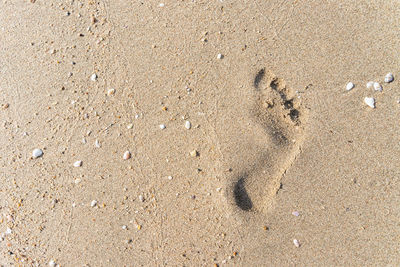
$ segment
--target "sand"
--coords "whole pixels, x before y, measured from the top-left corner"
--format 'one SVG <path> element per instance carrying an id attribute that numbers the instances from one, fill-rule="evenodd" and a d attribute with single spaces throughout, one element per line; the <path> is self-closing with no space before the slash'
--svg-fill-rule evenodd
<path id="1" fill-rule="evenodd" d="M 400 264 L 399 241 L 400 139 L 399 46 L 400 4 L 396 1 L 225 1 L 85 1 L 1 0 L 0 5 L 0 232 L 0 264 L 4 266 L 135 266 L 396 266 Z M 369 81 L 379 82 L 383 88 L 382 93 L 365 87 Z M 364 102 L 365 97 L 375 98 L 375 108 L 368 107 Z M 384 76 L 393 72 L 394 82 L 384 84 Z M 32 158 L 33 149 L 42 149 L 42 157 Z M 354 88 L 348 91 L 346 85 L 354 82 Z M 73 167 L 80 160 L 81 166 Z"/>

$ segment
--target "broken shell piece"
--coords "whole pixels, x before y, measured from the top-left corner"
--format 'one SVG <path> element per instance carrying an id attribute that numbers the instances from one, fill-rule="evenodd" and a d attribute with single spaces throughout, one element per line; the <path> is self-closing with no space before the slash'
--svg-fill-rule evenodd
<path id="1" fill-rule="evenodd" d="M 380 91 L 381 92 L 382 91 L 382 87 L 378 82 L 374 82 L 373 86 L 375 91 Z"/>
<path id="2" fill-rule="evenodd" d="M 392 73 L 389 73 L 385 76 L 384 81 L 385 83 L 389 83 L 393 81 L 394 79 L 394 77 Z"/>
<path id="3" fill-rule="evenodd" d="M 371 97 L 365 97 L 364 99 L 365 105 L 366 103 L 369 107 L 374 108 L 375 108 L 375 99 Z"/>
<path id="4" fill-rule="evenodd" d="M 96 81 L 97 79 L 97 74 L 95 73 L 93 73 L 90 78 L 92 81 Z"/>
<path id="5" fill-rule="evenodd" d="M 115 89 L 111 88 L 112 89 L 108 89 L 107 94 L 109 96 L 111 96 L 115 94 Z"/>
<path id="6" fill-rule="evenodd" d="M 375 82 L 371 81 L 367 83 L 366 86 L 368 89 L 372 89 L 374 84 L 374 83 Z"/>
<path id="7" fill-rule="evenodd" d="M 346 90 L 348 91 L 354 88 L 354 84 L 351 82 L 349 82 L 346 86 Z"/>
<path id="8" fill-rule="evenodd" d="M 125 151 L 123 155 L 123 159 L 126 160 L 130 159 L 131 157 L 131 153 L 129 151 Z"/>
<path id="9" fill-rule="evenodd" d="M 76 167 L 81 167 L 82 165 L 82 161 L 77 161 L 75 162 L 74 162 L 73 166 Z"/>
<path id="10" fill-rule="evenodd" d="M 296 247 L 300 247 L 300 244 L 298 240 L 296 239 L 294 239 L 293 242 Z"/>

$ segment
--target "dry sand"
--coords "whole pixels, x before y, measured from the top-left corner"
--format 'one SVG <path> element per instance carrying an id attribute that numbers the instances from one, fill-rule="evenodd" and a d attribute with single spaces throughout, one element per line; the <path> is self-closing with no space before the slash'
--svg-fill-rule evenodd
<path id="1" fill-rule="evenodd" d="M 398 266 L 400 262 L 399 244 L 400 106 L 397 101 L 400 97 L 400 3 L 395 1 L 184 1 L 0 0 L 0 7 L 0 202 L 0 264 L 6 266 L 149 266 Z M 379 81 L 383 86 L 383 93 L 365 88 L 368 81 Z M 364 97 L 375 97 L 376 109 L 370 108 L 364 102 Z M 392 72 L 396 79 L 387 85 L 383 80 L 387 72 Z M 43 149 L 43 156 L 33 159 L 32 152 L 36 148 Z M 348 81 L 356 85 L 351 91 L 345 91 Z M 191 128 L 186 130 L 185 122 L 190 120 Z M 125 151 L 130 151 L 130 158 L 124 157 Z"/>

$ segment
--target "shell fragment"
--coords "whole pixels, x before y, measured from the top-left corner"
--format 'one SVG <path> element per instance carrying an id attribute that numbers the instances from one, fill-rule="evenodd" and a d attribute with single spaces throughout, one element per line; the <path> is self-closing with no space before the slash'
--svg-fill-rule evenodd
<path id="1" fill-rule="evenodd" d="M 394 79 L 394 77 L 392 73 L 389 73 L 385 76 L 384 81 L 385 83 L 389 83 L 393 81 Z"/>
<path id="2" fill-rule="evenodd" d="M 375 108 L 375 99 L 372 97 L 365 97 L 364 99 L 365 105 L 366 103 L 369 107 L 374 108 Z"/>

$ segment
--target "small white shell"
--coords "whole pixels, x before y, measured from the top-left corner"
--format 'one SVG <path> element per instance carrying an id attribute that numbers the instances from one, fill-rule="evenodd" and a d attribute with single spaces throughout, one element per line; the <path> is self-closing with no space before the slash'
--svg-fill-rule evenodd
<path id="1" fill-rule="evenodd" d="M 346 86 L 346 90 L 348 91 L 354 88 L 354 84 L 351 82 L 349 82 Z"/>
<path id="2" fill-rule="evenodd" d="M 115 89 L 111 88 L 109 90 L 108 88 L 107 95 L 110 96 L 111 96 L 115 94 Z"/>
<path id="3" fill-rule="evenodd" d="M 292 214 L 293 215 L 297 217 L 299 216 L 299 212 L 297 211 L 293 211 Z"/>
<path id="4" fill-rule="evenodd" d="M 96 81 L 97 79 L 97 74 L 95 73 L 93 73 L 90 78 L 92 81 Z"/>
<path id="5" fill-rule="evenodd" d="M 96 138 L 95 142 L 95 146 L 98 148 L 102 147 L 101 146 L 100 143 Z"/>
<path id="6" fill-rule="evenodd" d="M 380 83 L 376 82 L 374 82 L 373 86 L 375 91 L 380 91 L 381 93 L 382 89 L 382 85 L 381 87 Z"/>
<path id="7" fill-rule="evenodd" d="M 167 127 L 163 124 L 159 125 L 160 129 L 165 129 Z"/>
<path id="8" fill-rule="evenodd" d="M 185 124 L 185 128 L 189 130 L 191 128 L 191 124 L 190 121 L 186 121 Z"/>
<path id="9" fill-rule="evenodd" d="M 74 162 L 73 166 L 76 167 L 81 167 L 82 165 L 82 161 L 77 161 L 75 162 Z"/>
<path id="10" fill-rule="evenodd" d="M 298 240 L 296 238 L 295 240 L 294 238 L 293 243 L 296 247 L 300 247 L 300 244 Z"/>
<path id="11" fill-rule="evenodd" d="M 369 107 L 374 108 L 375 108 L 375 99 L 371 97 L 365 97 L 364 99 L 365 105 L 366 103 Z"/>
<path id="12" fill-rule="evenodd" d="M 393 81 L 394 79 L 394 77 L 392 73 L 389 73 L 385 76 L 384 81 L 385 83 L 389 83 Z"/>
<path id="13" fill-rule="evenodd" d="M 374 84 L 374 83 L 375 82 L 371 81 L 367 83 L 366 86 L 368 89 L 372 89 Z"/>
<path id="14" fill-rule="evenodd" d="M 92 200 L 91 205 L 91 207 L 95 207 L 97 205 L 97 201 L 96 200 Z"/>
<path id="15" fill-rule="evenodd" d="M 123 155 L 123 159 L 126 160 L 130 159 L 131 157 L 131 153 L 129 151 L 125 151 Z"/>
<path id="16" fill-rule="evenodd" d="M 222 59 L 223 57 L 223 55 L 222 54 L 218 54 L 217 57 L 218 59 Z"/>
<path id="17" fill-rule="evenodd" d="M 55 267 L 56 264 L 54 260 L 50 260 L 48 264 L 49 267 Z"/>
<path id="18" fill-rule="evenodd" d="M 43 155 L 43 151 L 40 149 L 34 149 L 32 153 L 32 157 L 35 158 L 41 157 Z"/>

